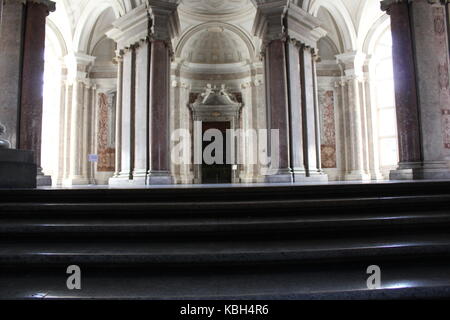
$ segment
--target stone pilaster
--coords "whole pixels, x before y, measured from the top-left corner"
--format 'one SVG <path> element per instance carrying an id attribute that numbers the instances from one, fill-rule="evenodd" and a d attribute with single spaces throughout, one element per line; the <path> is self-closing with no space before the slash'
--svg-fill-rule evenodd
<path id="1" fill-rule="evenodd" d="M 262 63 L 256 61 L 251 68 L 251 76 L 241 84 L 241 90 L 243 98 L 242 119 L 242 124 L 243 134 L 240 134 L 242 150 L 242 168 L 240 174 L 240 181 L 244 183 L 249 183 L 264 182 L 264 178 L 261 174 L 261 161 L 259 152 L 261 151 L 259 147 L 261 131 L 258 129 L 266 129 L 265 117 L 263 113 L 265 100 L 264 99 L 264 74 L 261 72 L 263 68 Z M 259 125 L 263 122 L 263 126 Z"/>
<path id="2" fill-rule="evenodd" d="M 384 0 L 382 4 L 382 9 L 387 11 L 391 18 L 391 27 L 393 38 L 393 51 L 399 143 L 400 162 L 397 170 L 391 173 L 391 179 L 446 179 L 450 178 L 449 162 L 450 158 L 450 115 L 449 54 L 448 12 L 446 8 L 447 0 Z"/>
<path id="3" fill-rule="evenodd" d="M 342 65 L 345 73 L 343 80 L 345 83 L 345 94 L 347 98 L 344 107 L 344 113 L 346 133 L 349 141 L 346 152 L 347 158 L 347 164 L 345 180 L 370 180 L 370 176 L 367 169 L 365 158 L 367 151 L 364 136 L 365 125 L 364 94 L 364 80 L 363 67 L 365 59 L 365 55 L 359 52 L 351 52 L 336 56 L 338 60 Z"/>
<path id="4" fill-rule="evenodd" d="M 268 177 L 269 182 L 309 181 L 316 180 L 323 181 L 328 179 L 320 167 L 320 139 L 318 123 L 317 80 L 315 62 L 317 41 L 326 34 L 320 26 L 318 20 L 290 1 L 270 1 L 258 5 L 258 11 L 254 26 L 254 34 L 263 40 L 263 55 L 265 60 L 268 115 L 268 130 L 279 130 L 279 145 L 278 154 L 271 154 L 272 158 L 278 156 L 278 168 L 271 168 L 279 173 Z"/>
<path id="5" fill-rule="evenodd" d="M 172 63 L 171 97 L 174 97 L 170 102 L 171 106 L 170 111 L 171 126 L 170 130 L 174 135 L 171 138 L 170 150 L 175 150 L 179 142 L 183 145 L 182 151 L 182 157 L 183 161 L 180 162 L 178 158 L 174 161 L 171 161 L 171 171 L 174 179 L 174 183 L 187 184 L 192 184 L 194 180 L 192 158 L 192 148 L 191 135 L 188 136 L 184 133 L 191 133 L 193 123 L 188 105 L 189 105 L 189 95 L 191 91 L 191 86 L 180 78 L 181 63 Z M 181 155 L 173 151 L 170 155 L 176 157 Z M 174 134 L 177 130 L 183 136 L 178 136 Z"/>

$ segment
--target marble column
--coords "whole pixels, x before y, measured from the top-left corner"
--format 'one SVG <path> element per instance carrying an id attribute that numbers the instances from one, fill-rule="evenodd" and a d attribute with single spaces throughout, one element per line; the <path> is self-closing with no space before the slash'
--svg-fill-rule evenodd
<path id="1" fill-rule="evenodd" d="M 81 185 L 86 185 L 92 183 L 88 168 L 89 165 L 88 160 L 89 149 L 92 144 L 90 141 L 91 132 L 92 106 L 92 95 L 90 91 L 91 84 L 88 78 L 89 69 L 95 60 L 95 57 L 90 56 L 80 53 L 75 53 L 65 57 L 65 63 L 68 70 L 66 99 L 65 108 L 65 119 L 66 121 L 64 125 L 65 131 L 64 137 L 65 137 L 65 178 L 62 184 L 66 186 Z"/>
<path id="2" fill-rule="evenodd" d="M 0 122 L 6 127 L 6 132 L 3 138 L 9 141 L 12 149 L 18 148 L 19 132 L 19 115 L 21 91 L 20 92 L 22 71 L 21 64 L 24 23 L 25 17 L 23 12 L 25 6 L 19 1 L 7 1 L 2 4 L 2 18 L 0 22 L 0 81 L 2 88 L 2 92 L 0 95 Z"/>
<path id="3" fill-rule="evenodd" d="M 315 63 L 315 54 L 318 40 L 326 34 L 318 20 L 290 1 L 269 1 L 259 5 L 254 26 L 254 34 L 262 39 L 265 63 L 268 116 L 268 129 L 279 131 L 279 146 L 278 153 L 272 156 L 278 156 L 278 167 L 274 169 L 279 173 L 268 176 L 267 181 L 272 182 L 313 181 L 325 181 L 329 178 L 321 171 L 320 156 L 320 136 L 318 124 L 318 114 L 317 81 Z"/>
<path id="4" fill-rule="evenodd" d="M 123 61 L 123 76 L 122 101 L 121 134 L 121 150 L 116 151 L 121 153 L 121 164 L 120 173 L 117 179 L 117 182 L 122 182 L 129 183 L 132 177 L 134 162 L 134 118 L 135 96 L 135 54 L 134 46 L 124 50 Z"/>
<path id="5" fill-rule="evenodd" d="M 328 180 L 327 175 L 323 173 L 321 166 L 321 161 L 319 115 L 316 61 L 316 48 L 303 44 L 300 49 L 301 93 L 301 103 L 297 105 L 294 103 L 291 104 L 291 110 L 301 108 L 302 114 L 301 119 L 303 128 L 302 129 L 303 135 L 292 135 L 293 141 L 300 145 L 302 136 L 304 154 L 303 157 L 306 175 L 309 180 L 313 179 L 319 181 L 324 181 Z M 296 181 L 301 181 L 304 179 L 301 174 L 294 177 Z M 294 117 L 291 122 L 297 121 Z"/>
<path id="6" fill-rule="evenodd" d="M 149 97 L 150 97 L 148 89 L 149 85 L 149 79 L 148 77 L 150 65 L 150 49 L 151 43 L 146 39 L 141 41 L 136 46 L 135 53 L 136 51 L 135 94 L 134 131 L 134 156 L 133 179 L 133 184 L 144 185 L 146 184 L 148 165 L 148 157 L 149 147 L 148 143 L 149 117 Z"/>
<path id="7" fill-rule="evenodd" d="M 267 176 L 268 182 L 292 182 L 293 180 L 290 159 L 289 122 L 289 110 L 286 65 L 286 59 L 285 42 L 281 39 L 276 39 L 268 43 L 265 54 L 266 66 L 266 86 L 268 101 L 268 129 L 273 130 L 277 130 L 279 139 L 277 149 L 271 142 L 270 155 L 272 159 L 272 165 L 271 169 L 276 171 L 276 174 Z M 274 167 L 273 159 L 278 158 L 276 162 L 277 167 Z M 271 131 L 269 134 L 273 134 Z"/>
<path id="8" fill-rule="evenodd" d="M 51 185 L 51 178 L 42 174 L 41 163 L 42 108 L 43 102 L 42 92 L 43 88 L 44 57 L 45 41 L 45 28 L 46 18 L 50 11 L 55 11 L 55 3 L 47 0 L 21 1 L 20 0 L 2 2 L 2 16 L 0 28 L 0 81 L 4 93 L 0 98 L 0 118 L 6 127 L 7 136 L 12 148 L 33 151 L 34 155 L 34 161 L 38 168 L 37 186 Z"/>
<path id="9" fill-rule="evenodd" d="M 359 52 L 350 52 L 337 56 L 338 61 L 342 64 L 345 75 L 343 79 L 345 83 L 347 102 L 344 106 L 345 119 L 349 143 L 347 146 L 347 164 L 345 180 L 370 180 L 370 178 L 365 161 L 365 155 L 367 151 L 365 147 L 368 143 L 364 143 L 364 136 L 363 132 L 365 127 L 364 95 L 364 84 L 363 66 L 365 59 L 365 55 Z"/>
<path id="10" fill-rule="evenodd" d="M 177 4 L 163 2 L 155 0 L 148 0 L 113 23 L 114 28 L 106 35 L 116 41 L 118 50 L 123 53 L 122 76 L 119 85 L 122 89 L 120 126 L 121 130 L 120 154 L 120 173 L 110 180 L 110 184 L 167 184 L 173 182 L 170 169 L 169 114 L 171 47 L 171 39 L 179 33 L 179 23 L 176 11 Z"/>
<path id="11" fill-rule="evenodd" d="M 398 169 L 391 173 L 391 179 L 446 179 L 450 178 L 449 162 L 450 158 L 450 106 L 448 17 L 445 5 L 448 1 L 434 0 L 384 0 L 381 7 L 391 16 L 391 27 L 393 38 L 393 53 L 399 144 L 400 163 Z"/>
<path id="12" fill-rule="evenodd" d="M 115 156 L 115 169 L 114 178 L 119 177 L 121 170 L 121 154 L 120 149 L 121 151 L 122 125 L 122 94 L 123 90 L 122 86 L 123 80 L 123 59 L 120 54 L 116 57 L 117 67 L 117 85 L 116 108 L 116 119 L 115 126 L 116 124 L 115 136 L 115 140 L 116 144 L 115 149 L 116 149 Z"/>
<path id="13" fill-rule="evenodd" d="M 306 177 L 306 168 L 305 164 L 310 160 L 307 154 L 306 159 L 304 153 L 305 148 L 304 144 L 308 142 L 308 138 L 304 135 L 305 120 L 304 115 L 306 110 L 301 107 L 305 106 L 306 98 L 306 93 L 305 89 L 314 89 L 312 88 L 304 88 L 306 75 L 302 72 L 304 64 L 303 58 L 305 57 L 299 52 L 304 50 L 301 44 L 292 40 L 287 42 L 287 51 L 289 59 L 288 63 L 289 71 L 289 101 L 292 107 L 289 109 L 291 122 L 291 135 L 292 139 L 291 152 L 294 180 L 298 181 Z"/>
<path id="14" fill-rule="evenodd" d="M 172 178 L 170 173 L 170 169 L 169 126 L 169 108 L 170 86 L 170 65 L 171 61 L 170 54 L 170 48 L 168 42 L 160 39 L 154 39 L 151 44 L 150 91 L 150 124 L 149 134 L 150 138 L 149 155 L 149 159 L 148 184 L 168 184 L 172 183 Z"/>

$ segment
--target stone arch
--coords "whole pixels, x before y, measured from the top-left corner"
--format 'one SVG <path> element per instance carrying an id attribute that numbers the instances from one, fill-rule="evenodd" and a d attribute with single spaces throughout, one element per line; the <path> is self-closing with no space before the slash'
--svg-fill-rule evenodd
<path id="1" fill-rule="evenodd" d="M 381 35 L 389 29 L 390 29 L 390 20 L 388 15 L 383 15 L 372 25 L 365 38 L 363 44 L 362 48 L 363 52 L 367 54 L 371 54 L 373 52 L 378 40 Z"/>
<path id="2" fill-rule="evenodd" d="M 344 51 L 352 51 L 356 49 L 357 43 L 357 34 L 351 17 L 348 11 L 345 7 L 341 1 L 318 0 L 314 1 L 309 1 L 308 12 L 313 15 L 317 17 L 319 10 L 322 8 L 326 9 L 329 12 L 336 22 L 339 29 L 339 33 L 343 41 Z"/>
<path id="3" fill-rule="evenodd" d="M 238 27 L 227 23 L 219 22 L 207 22 L 196 26 L 186 31 L 181 37 L 176 47 L 175 52 L 175 56 L 180 59 L 184 48 L 189 42 L 189 40 L 198 33 L 203 31 L 206 29 L 216 27 L 222 28 L 227 30 L 238 36 L 243 42 L 247 48 L 250 59 L 253 60 L 255 57 L 255 47 L 250 37 L 246 33 Z"/>
<path id="4" fill-rule="evenodd" d="M 89 2 L 87 6 L 84 10 L 77 24 L 77 28 L 75 30 L 73 44 L 74 42 L 74 51 L 77 52 L 87 53 L 89 45 L 91 38 L 91 34 L 95 27 L 95 25 L 99 18 L 104 12 L 110 8 L 112 8 L 114 12 L 116 18 L 119 18 L 121 13 L 120 9 L 117 5 L 117 1 L 111 2 L 111 0 L 98 0 L 94 2 Z"/>
<path id="5" fill-rule="evenodd" d="M 50 37 L 57 42 L 61 51 L 61 56 L 63 57 L 67 55 L 68 53 L 68 49 L 66 41 L 62 33 L 57 26 L 52 20 L 48 19 L 47 20 L 46 24 L 47 28 L 47 37 Z"/>

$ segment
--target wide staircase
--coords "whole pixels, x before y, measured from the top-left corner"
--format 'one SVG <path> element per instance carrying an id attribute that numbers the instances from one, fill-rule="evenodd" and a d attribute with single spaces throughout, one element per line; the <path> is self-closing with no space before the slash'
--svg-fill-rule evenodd
<path id="1" fill-rule="evenodd" d="M 0 298 L 7 299 L 274 299 L 351 299 L 422 298 L 450 297 L 450 182 L 435 182 L 249 187 L 168 188 L 125 190 L 113 189 L 81 190 L 0 190 Z M 81 268 L 81 290 L 69 290 L 66 285 L 67 269 L 72 264 Z M 367 288 L 367 267 L 377 265 L 381 270 L 381 289 Z"/>

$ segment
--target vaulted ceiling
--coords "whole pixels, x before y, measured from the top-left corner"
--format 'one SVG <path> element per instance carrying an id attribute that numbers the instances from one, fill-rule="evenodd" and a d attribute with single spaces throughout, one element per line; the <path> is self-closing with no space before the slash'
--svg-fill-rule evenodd
<path id="1" fill-rule="evenodd" d="M 55 34 L 67 51 L 79 52 L 89 54 L 104 35 L 114 20 L 146 0 L 54 0 L 57 5 L 57 10 L 49 16 L 49 27 Z M 388 17 L 379 8 L 379 0 L 293 0 L 309 12 L 322 20 L 323 26 L 328 32 L 328 37 L 340 53 L 355 50 L 364 50 L 369 36 L 381 25 L 388 26 Z M 253 35 L 251 34 L 255 10 L 253 5 L 254 1 L 270 1 L 268 0 L 162 0 L 160 1 L 180 2 L 180 17 L 183 34 L 199 25 L 212 21 L 218 21 L 231 24 L 242 30 L 251 39 Z M 236 52 L 227 54 L 231 61 L 237 60 Z M 208 39 L 208 32 L 202 36 Z M 213 43 L 206 40 L 202 43 Z M 210 55 L 206 60 L 215 57 Z"/>

